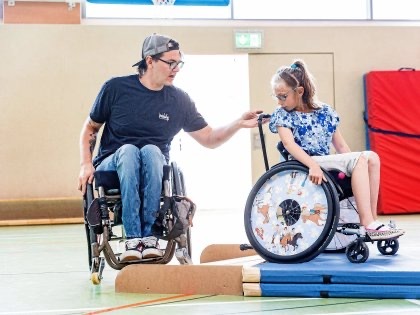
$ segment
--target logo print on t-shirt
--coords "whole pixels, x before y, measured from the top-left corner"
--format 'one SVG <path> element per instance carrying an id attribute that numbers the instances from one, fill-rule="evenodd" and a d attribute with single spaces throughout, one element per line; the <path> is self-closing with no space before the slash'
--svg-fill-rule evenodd
<path id="1" fill-rule="evenodd" d="M 169 115 L 166 113 L 159 113 L 159 119 L 169 121 Z"/>

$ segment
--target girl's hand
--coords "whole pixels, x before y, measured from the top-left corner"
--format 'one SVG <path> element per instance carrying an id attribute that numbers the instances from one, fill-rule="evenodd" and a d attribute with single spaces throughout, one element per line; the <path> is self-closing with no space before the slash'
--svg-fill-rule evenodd
<path id="1" fill-rule="evenodd" d="M 322 170 L 319 165 L 315 165 L 309 168 L 309 180 L 313 183 L 317 185 L 319 185 L 323 182 L 321 181 L 326 181 L 326 179 Z"/>

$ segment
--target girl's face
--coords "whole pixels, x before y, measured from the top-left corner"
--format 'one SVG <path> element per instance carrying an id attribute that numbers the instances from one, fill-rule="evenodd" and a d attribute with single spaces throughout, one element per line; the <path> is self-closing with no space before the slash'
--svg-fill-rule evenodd
<path id="1" fill-rule="evenodd" d="M 301 104 L 301 97 L 298 92 L 298 88 L 293 88 L 289 86 L 283 81 L 282 81 L 277 85 L 276 85 L 273 91 L 273 95 L 278 104 L 279 105 L 284 109 L 289 112 L 295 110 L 298 105 Z"/>

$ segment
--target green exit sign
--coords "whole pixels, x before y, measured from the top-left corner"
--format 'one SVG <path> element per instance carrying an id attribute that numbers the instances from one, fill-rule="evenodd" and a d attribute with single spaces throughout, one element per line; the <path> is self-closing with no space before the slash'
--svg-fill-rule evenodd
<path id="1" fill-rule="evenodd" d="M 235 46 L 236 48 L 245 49 L 257 49 L 262 47 L 262 32 L 260 31 L 244 32 L 246 31 L 236 31 L 235 34 Z"/>

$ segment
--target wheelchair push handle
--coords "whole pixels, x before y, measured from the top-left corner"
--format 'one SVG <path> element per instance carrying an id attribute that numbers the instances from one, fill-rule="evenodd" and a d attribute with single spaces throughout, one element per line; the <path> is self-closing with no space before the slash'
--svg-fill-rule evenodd
<path id="1" fill-rule="evenodd" d="M 263 120 L 271 117 L 271 115 L 269 114 L 263 113 L 259 115 L 257 120 L 258 124 L 259 133 L 262 150 L 263 153 L 264 163 L 266 171 L 270 170 L 269 169 L 269 167 L 267 155 L 265 142 L 263 130 L 262 125 Z"/>
<path id="2" fill-rule="evenodd" d="M 259 124 L 262 124 L 262 120 L 265 119 L 270 118 L 271 116 L 270 114 L 262 113 L 260 115 L 259 113 L 258 120 L 257 118 Z"/>

